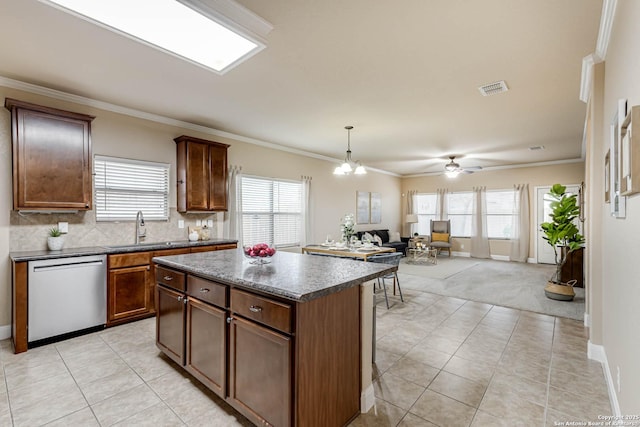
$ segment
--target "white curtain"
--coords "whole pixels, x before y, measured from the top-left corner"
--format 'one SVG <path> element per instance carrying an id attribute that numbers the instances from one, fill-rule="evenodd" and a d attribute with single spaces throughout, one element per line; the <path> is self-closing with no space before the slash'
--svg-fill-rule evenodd
<path id="1" fill-rule="evenodd" d="M 415 190 L 409 190 L 407 193 L 407 210 L 406 214 L 409 215 L 413 214 L 417 214 L 417 209 L 415 208 L 416 204 L 416 197 L 419 191 Z M 411 238 L 413 235 L 413 223 L 409 223 L 409 234 L 408 234 Z"/>
<path id="2" fill-rule="evenodd" d="M 311 225 L 312 223 L 310 203 L 311 205 L 311 183 L 312 177 L 308 176 L 301 176 L 302 186 L 302 221 L 301 225 L 302 229 L 300 246 L 304 247 L 314 242 Z"/>
<path id="3" fill-rule="evenodd" d="M 474 192 L 472 218 L 472 229 L 470 247 L 470 256 L 476 258 L 490 258 L 490 248 L 487 229 L 486 210 L 486 187 L 474 187 L 473 192 Z"/>
<path id="4" fill-rule="evenodd" d="M 241 180 L 242 175 L 240 166 L 230 166 L 228 173 L 228 211 L 224 214 L 223 237 L 230 239 L 238 240 L 239 246 L 242 245 L 242 218 L 241 214 L 242 192 Z"/>
<path id="5" fill-rule="evenodd" d="M 437 197 L 436 204 L 437 202 L 436 211 L 436 220 L 448 220 L 448 189 L 437 189 Z"/>
<path id="6" fill-rule="evenodd" d="M 530 214 L 529 205 L 529 189 L 528 184 L 514 185 L 514 208 L 512 224 L 512 233 L 510 257 L 510 261 L 527 262 L 529 252 L 530 236 L 530 227 L 529 218 Z"/>

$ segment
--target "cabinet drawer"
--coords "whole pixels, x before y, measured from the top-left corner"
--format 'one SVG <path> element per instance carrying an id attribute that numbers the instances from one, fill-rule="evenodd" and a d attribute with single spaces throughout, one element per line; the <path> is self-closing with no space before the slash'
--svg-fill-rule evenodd
<path id="1" fill-rule="evenodd" d="M 184 292 L 186 288 L 185 287 L 185 274 L 180 272 L 175 271 L 161 266 L 156 266 L 156 282 L 177 290 Z"/>
<path id="2" fill-rule="evenodd" d="M 223 244 L 219 245 L 214 245 L 200 246 L 192 247 L 191 249 L 191 253 L 203 252 L 214 251 L 232 249 L 236 249 L 238 245 L 234 244 Z"/>
<path id="3" fill-rule="evenodd" d="M 227 294 L 227 286 L 189 275 L 187 278 L 187 294 L 190 296 L 198 299 L 218 306 L 222 308 L 226 308 Z"/>
<path id="4" fill-rule="evenodd" d="M 231 310 L 233 312 L 279 330 L 286 333 L 291 333 L 291 306 L 287 304 L 235 289 L 231 289 Z"/>
<path id="5" fill-rule="evenodd" d="M 110 269 L 117 268 L 138 266 L 145 265 L 149 265 L 151 258 L 151 252 L 137 252 L 133 253 L 108 255 L 108 263 Z"/>

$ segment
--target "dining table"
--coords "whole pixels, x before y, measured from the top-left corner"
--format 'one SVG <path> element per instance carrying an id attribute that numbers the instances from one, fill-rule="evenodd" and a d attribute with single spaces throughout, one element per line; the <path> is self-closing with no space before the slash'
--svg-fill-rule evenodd
<path id="1" fill-rule="evenodd" d="M 338 257 L 361 259 L 366 262 L 369 257 L 383 253 L 395 252 L 395 248 L 373 246 L 369 247 L 361 246 L 357 247 L 339 246 L 328 244 L 316 244 L 307 246 L 301 248 L 303 254 L 320 254 Z"/>

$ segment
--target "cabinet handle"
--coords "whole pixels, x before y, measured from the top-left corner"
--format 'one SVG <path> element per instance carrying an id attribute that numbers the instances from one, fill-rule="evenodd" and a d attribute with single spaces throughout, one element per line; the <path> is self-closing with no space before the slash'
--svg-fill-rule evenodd
<path id="1" fill-rule="evenodd" d="M 249 308 L 250 311 L 256 313 L 260 312 L 262 311 L 262 307 L 253 305 L 252 304 Z"/>
<path id="2" fill-rule="evenodd" d="M 182 296 L 178 296 L 177 299 L 179 302 L 183 300 L 183 297 Z"/>
<path id="3" fill-rule="evenodd" d="M 200 288 L 200 292 L 205 293 L 210 292 L 210 289 L 206 288 Z"/>
<path id="4" fill-rule="evenodd" d="M 232 324 L 231 323 L 233 319 L 232 317 L 228 317 L 226 320 L 228 324 Z"/>
<path id="5" fill-rule="evenodd" d="M 173 277 L 169 276 L 164 276 L 163 279 L 167 281 L 169 281 L 173 280 Z"/>

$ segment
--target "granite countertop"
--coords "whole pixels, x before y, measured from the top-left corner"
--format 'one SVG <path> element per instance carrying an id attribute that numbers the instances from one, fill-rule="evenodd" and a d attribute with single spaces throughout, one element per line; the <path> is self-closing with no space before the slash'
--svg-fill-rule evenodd
<path id="1" fill-rule="evenodd" d="M 253 290 L 299 302 L 307 301 L 346 289 L 398 270 L 396 266 L 384 264 L 358 261 L 333 257 L 324 257 L 285 252 L 280 251 L 272 258 L 270 264 L 254 265 L 244 256 L 242 249 L 158 257 L 154 257 L 153 262 L 236 287 Z"/>
<path id="2" fill-rule="evenodd" d="M 140 244 L 110 245 L 89 247 L 67 248 L 57 251 L 42 250 L 32 251 L 11 252 L 9 255 L 11 260 L 16 262 L 33 261 L 37 260 L 94 255 L 124 253 L 152 251 L 167 249 L 172 249 L 237 243 L 237 240 L 225 239 L 219 238 L 193 242 L 186 240 L 182 241 L 145 242 Z"/>

